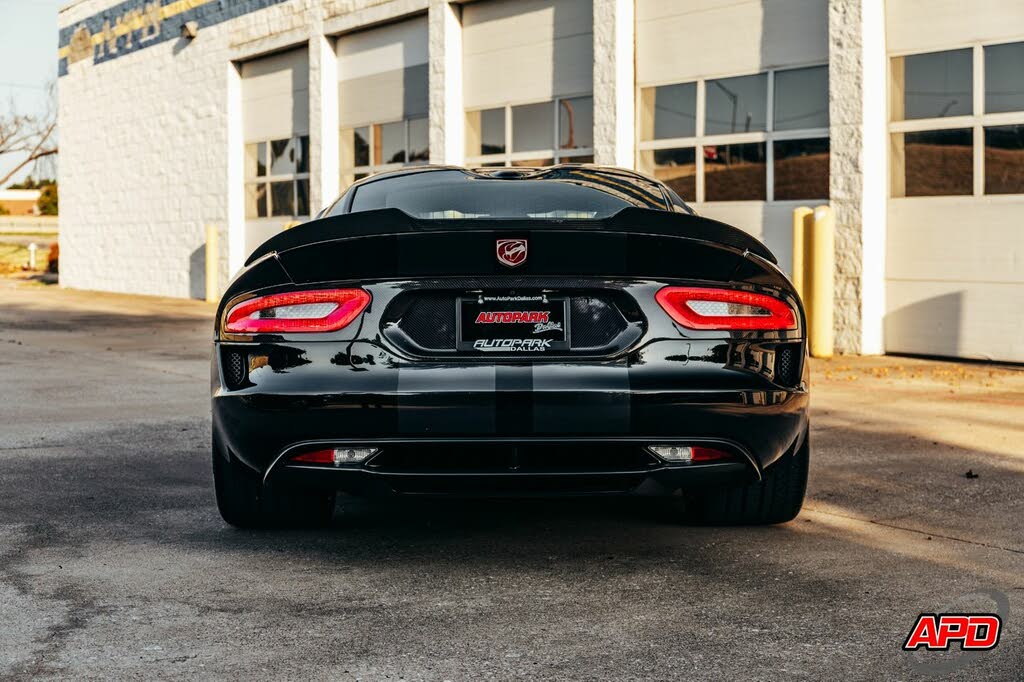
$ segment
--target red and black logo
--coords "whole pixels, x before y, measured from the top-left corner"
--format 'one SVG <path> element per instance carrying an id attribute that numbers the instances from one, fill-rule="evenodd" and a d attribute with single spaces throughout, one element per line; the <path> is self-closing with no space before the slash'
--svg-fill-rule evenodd
<path id="1" fill-rule="evenodd" d="M 1002 621 L 998 614 L 942 614 L 926 613 L 920 615 L 911 630 L 902 648 L 907 651 L 916 650 L 921 647 L 930 650 L 948 651 L 952 643 L 959 642 L 964 651 L 992 649 L 998 644 Z"/>
<path id="2" fill-rule="evenodd" d="M 523 324 L 548 323 L 550 314 L 549 311 L 482 311 L 478 315 L 475 321 L 476 324 Z"/>
<path id="3" fill-rule="evenodd" d="M 515 267 L 524 263 L 527 256 L 527 239 L 498 239 L 496 245 L 496 252 L 498 260 L 503 264 L 510 267 Z"/>

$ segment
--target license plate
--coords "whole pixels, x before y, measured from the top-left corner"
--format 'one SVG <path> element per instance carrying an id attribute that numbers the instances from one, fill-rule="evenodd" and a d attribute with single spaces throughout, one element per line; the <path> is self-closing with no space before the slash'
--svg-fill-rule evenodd
<path id="1" fill-rule="evenodd" d="M 458 337 L 458 349 L 478 352 L 537 353 L 568 350 L 569 346 L 568 309 L 567 299 L 541 296 L 498 296 L 459 299 L 457 313 Z"/>

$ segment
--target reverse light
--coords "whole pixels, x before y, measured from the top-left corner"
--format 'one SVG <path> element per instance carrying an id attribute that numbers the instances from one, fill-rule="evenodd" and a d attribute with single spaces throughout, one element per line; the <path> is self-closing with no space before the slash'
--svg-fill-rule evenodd
<path id="1" fill-rule="evenodd" d="M 342 447 L 338 448 L 330 448 L 306 452 L 290 457 L 290 461 L 302 463 L 340 466 L 344 464 L 361 463 L 377 452 L 375 448 L 357 447 Z"/>
<path id="2" fill-rule="evenodd" d="M 703 446 L 656 445 L 650 445 L 649 449 L 660 458 L 668 462 L 689 464 L 694 463 L 710 463 L 730 460 L 734 457 L 728 452 L 714 448 Z"/>
<path id="3" fill-rule="evenodd" d="M 327 332 L 336 331 L 350 324 L 370 303 L 370 294 L 363 289 L 332 289 L 291 292 L 262 296 L 247 300 L 233 306 L 227 314 L 223 331 L 230 333 L 266 333 Z"/>
<path id="4" fill-rule="evenodd" d="M 687 328 L 699 330 L 784 330 L 797 328 L 796 314 L 791 306 L 782 300 L 769 295 L 740 290 L 696 287 L 665 287 L 657 292 L 656 300 L 675 322 Z"/>

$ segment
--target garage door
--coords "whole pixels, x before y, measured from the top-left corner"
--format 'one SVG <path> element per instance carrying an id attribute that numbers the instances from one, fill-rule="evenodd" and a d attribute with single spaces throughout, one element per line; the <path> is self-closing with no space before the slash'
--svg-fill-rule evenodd
<path id="1" fill-rule="evenodd" d="M 1004 1 L 978 0 L 966 14 L 959 2 L 911 0 L 887 4 L 887 31 L 891 73 L 890 175 L 891 183 L 887 229 L 885 347 L 893 352 L 1024 362 L 1024 185 L 1024 37 L 1024 4 L 1011 10 Z"/>
<path id="2" fill-rule="evenodd" d="M 738 226 L 766 242 L 787 272 L 791 265 L 791 212 L 797 205 L 822 205 L 829 200 L 829 171 L 828 0 L 703 0 L 694 3 L 675 0 L 637 0 L 636 62 L 639 91 L 637 168 L 666 182 L 701 213 Z"/>
<path id="3" fill-rule="evenodd" d="M 593 152 L 593 110 L 592 97 L 593 61 L 592 8 L 590 0 L 531 0 L 511 1 L 487 0 L 463 6 L 463 43 L 464 101 L 467 112 L 466 158 L 469 164 L 545 165 L 558 161 L 591 161 Z"/>
<path id="4" fill-rule="evenodd" d="M 340 163 L 343 187 L 368 173 L 428 162 L 428 29 L 426 15 L 342 37 L 337 42 L 339 85 Z"/>
<path id="5" fill-rule="evenodd" d="M 304 48 L 279 53 L 243 63 L 241 69 L 242 87 L 243 127 L 245 146 L 246 248 L 247 253 L 288 224 L 309 217 L 309 128 L 308 65 L 307 52 Z"/>

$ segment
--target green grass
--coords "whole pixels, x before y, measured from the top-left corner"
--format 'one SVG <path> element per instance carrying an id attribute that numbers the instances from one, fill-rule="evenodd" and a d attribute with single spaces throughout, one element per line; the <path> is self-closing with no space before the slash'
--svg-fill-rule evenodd
<path id="1" fill-rule="evenodd" d="M 7 243 L 0 243 L 0 274 L 8 274 L 22 271 L 29 264 L 29 250 L 26 245 Z M 35 270 L 41 272 L 46 270 L 49 251 L 49 244 L 40 244 L 36 252 L 36 266 Z"/>

